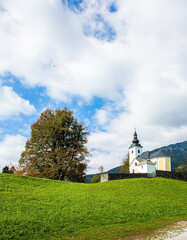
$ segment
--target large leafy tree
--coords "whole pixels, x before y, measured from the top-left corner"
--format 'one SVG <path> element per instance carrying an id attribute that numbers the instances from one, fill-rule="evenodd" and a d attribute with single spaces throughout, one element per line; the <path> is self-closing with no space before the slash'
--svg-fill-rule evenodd
<path id="1" fill-rule="evenodd" d="M 73 112 L 67 109 L 59 110 L 55 110 L 47 109 L 42 113 L 40 117 L 36 122 L 32 124 L 31 129 L 31 138 L 26 142 L 25 151 L 22 152 L 21 157 L 19 162 L 22 167 L 27 175 L 49 178 L 59 180 L 65 180 L 77 182 L 81 182 L 84 181 L 86 167 L 88 162 L 87 157 L 89 156 L 89 152 L 85 145 L 87 142 L 88 131 L 87 130 L 82 123 L 78 123 L 77 119 L 73 116 Z"/>

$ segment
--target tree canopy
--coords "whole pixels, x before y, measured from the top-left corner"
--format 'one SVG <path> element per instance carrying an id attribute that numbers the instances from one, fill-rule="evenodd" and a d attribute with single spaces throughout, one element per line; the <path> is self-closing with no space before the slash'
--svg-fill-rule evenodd
<path id="1" fill-rule="evenodd" d="M 36 122 L 32 124 L 31 129 L 31 138 L 26 141 L 25 151 L 22 152 L 19 162 L 22 167 L 27 175 L 42 177 L 59 180 L 65 180 L 77 182 L 81 182 L 84 181 L 86 167 L 88 162 L 87 157 L 89 156 L 89 152 L 85 145 L 87 142 L 88 131 L 87 130 L 82 123 L 78 123 L 77 119 L 73 116 L 73 112 L 65 108 L 66 109 L 60 110 L 54 110 L 48 109 L 43 112 L 40 117 Z"/>
<path id="2" fill-rule="evenodd" d="M 126 158 L 123 159 L 123 162 L 120 170 L 123 172 L 125 172 L 129 173 L 129 152 L 126 157 Z"/>

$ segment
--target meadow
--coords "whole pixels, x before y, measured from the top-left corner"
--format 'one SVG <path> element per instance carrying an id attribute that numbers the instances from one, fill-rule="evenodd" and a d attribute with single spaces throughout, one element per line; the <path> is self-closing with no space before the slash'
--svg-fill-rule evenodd
<path id="1" fill-rule="evenodd" d="M 187 183 L 179 180 L 159 178 L 145 179 L 129 179 L 93 184 L 74 183 L 29 177 L 6 174 L 0 174 L 0 239 L 50 239 L 55 240 L 59 239 L 86 240 L 115 239 L 124 238 L 130 235 L 142 234 L 146 234 L 150 231 L 167 225 L 174 222 L 187 218 Z"/>

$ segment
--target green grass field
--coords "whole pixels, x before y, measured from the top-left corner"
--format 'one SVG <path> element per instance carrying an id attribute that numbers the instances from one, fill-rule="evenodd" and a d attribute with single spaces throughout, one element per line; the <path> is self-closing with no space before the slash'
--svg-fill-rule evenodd
<path id="1" fill-rule="evenodd" d="M 144 179 L 128 179 L 95 184 L 84 184 L 67 182 L 4 174 L 0 174 L 0 239 L 82 239 L 86 240 L 101 239 L 113 239 L 124 238 L 130 235 L 143 233 L 144 235 L 149 231 L 179 220 L 187 218 L 187 211 L 185 207 L 187 206 L 187 183 L 182 181 L 162 178 Z"/>

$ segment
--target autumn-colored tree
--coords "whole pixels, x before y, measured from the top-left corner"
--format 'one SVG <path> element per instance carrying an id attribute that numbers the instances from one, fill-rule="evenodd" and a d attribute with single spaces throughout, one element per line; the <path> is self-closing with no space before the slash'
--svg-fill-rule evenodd
<path id="1" fill-rule="evenodd" d="M 126 157 L 126 158 L 123 159 L 123 162 L 120 170 L 122 171 L 120 172 L 128 172 L 129 174 L 129 152 Z"/>
<path id="2" fill-rule="evenodd" d="M 32 124 L 31 129 L 31 138 L 26 142 L 25 151 L 22 152 L 21 157 L 19 161 L 20 165 L 25 171 L 21 171 L 28 175 L 53 179 L 60 180 L 64 180 L 76 182 L 80 182 L 84 181 L 85 176 L 85 172 L 87 165 L 88 160 L 89 152 L 85 145 L 87 141 L 88 132 L 82 123 L 78 123 L 77 119 L 73 116 L 73 112 L 66 109 L 60 110 L 54 110 L 48 109 L 43 112 L 40 117 L 36 122 Z"/>

